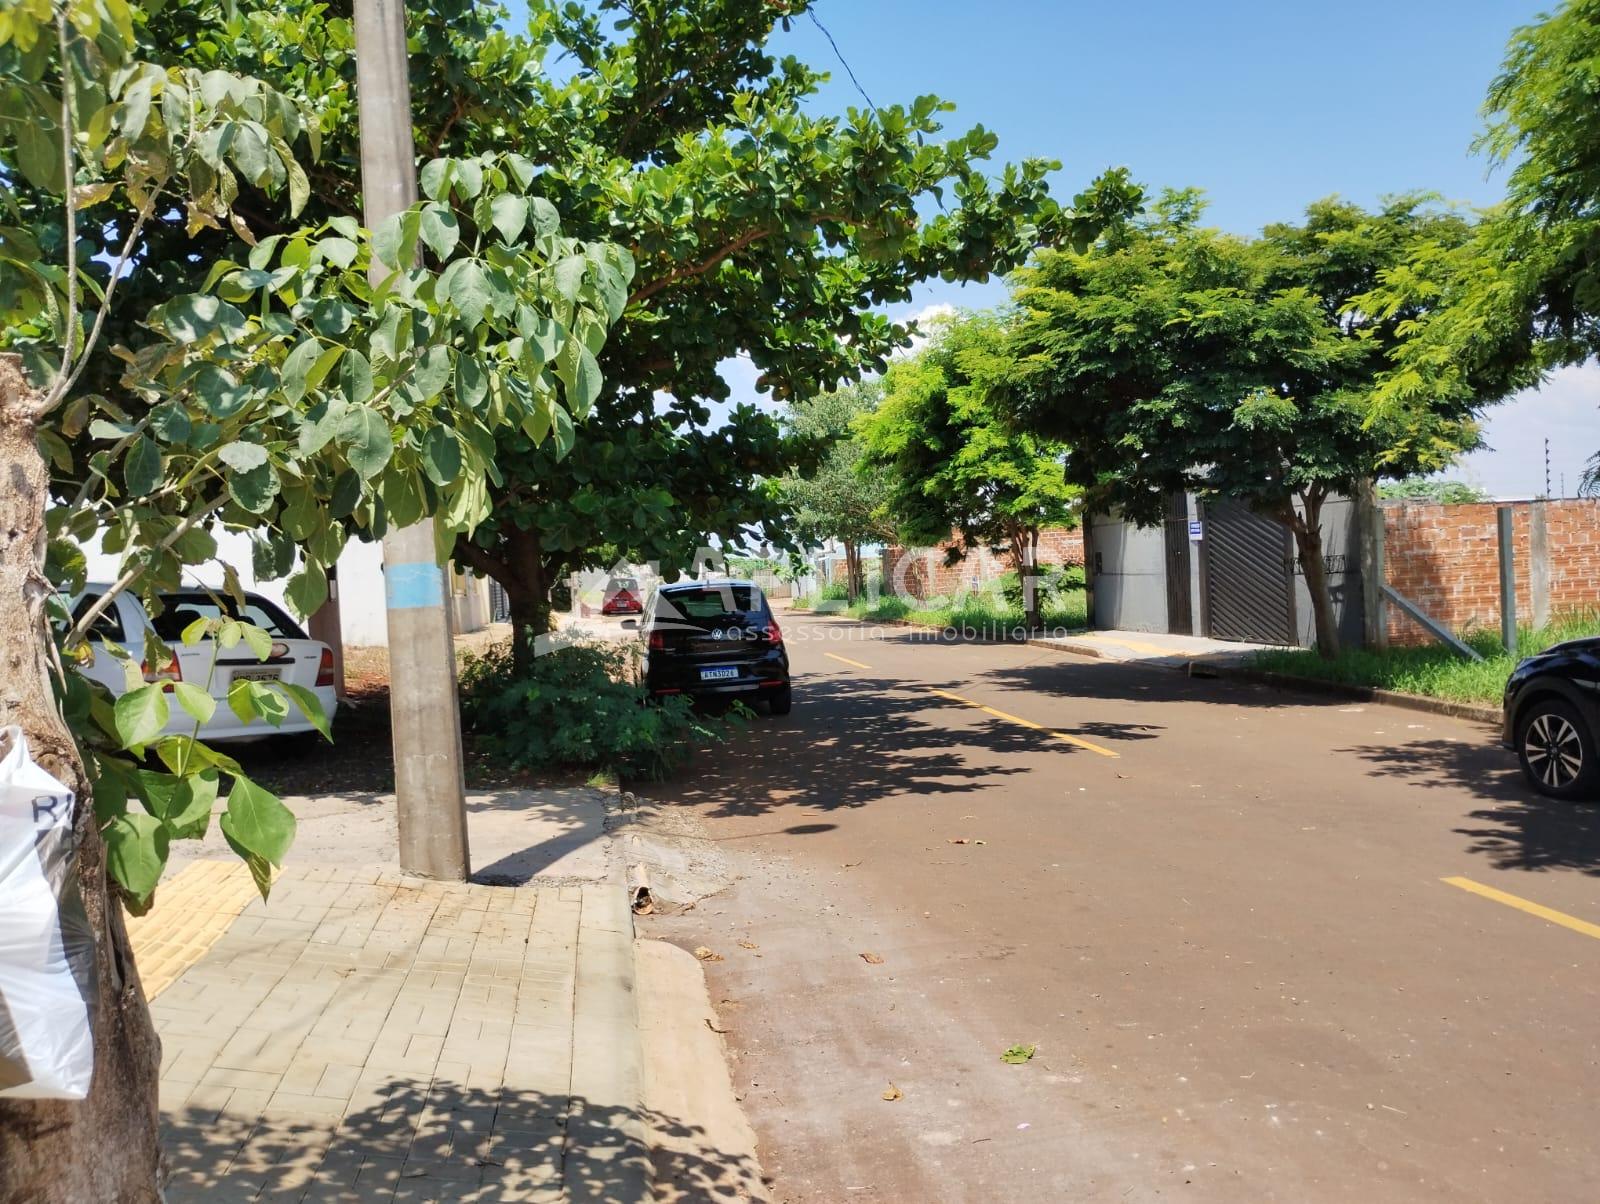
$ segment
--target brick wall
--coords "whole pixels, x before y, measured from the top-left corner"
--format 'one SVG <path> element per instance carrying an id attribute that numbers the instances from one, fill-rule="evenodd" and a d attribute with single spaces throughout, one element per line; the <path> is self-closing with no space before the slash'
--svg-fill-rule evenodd
<path id="1" fill-rule="evenodd" d="M 1499 630 L 1500 616 L 1497 504 L 1456 504 L 1385 503 L 1382 507 L 1385 529 L 1385 564 L 1387 583 L 1458 633 L 1472 629 Z M 1521 624 L 1534 620 L 1530 542 L 1536 507 L 1543 512 L 1549 573 L 1549 611 L 1553 615 L 1600 606 L 1600 499 L 1513 503 L 1514 552 L 1517 618 Z M 1418 625 L 1390 604 L 1387 621 L 1390 641 L 1402 644 L 1424 643 L 1429 638 Z"/>
<path id="2" fill-rule="evenodd" d="M 950 596 L 973 589 L 974 579 L 979 587 L 988 584 L 1013 568 L 1008 553 L 996 554 L 981 546 L 968 551 L 963 559 L 949 565 L 945 564 L 947 543 L 936 548 L 924 549 L 889 547 L 883 552 L 884 593 L 902 592 L 919 599 L 940 596 Z M 1048 528 L 1040 532 L 1039 563 L 1051 567 L 1084 563 L 1082 534 L 1080 529 Z"/>

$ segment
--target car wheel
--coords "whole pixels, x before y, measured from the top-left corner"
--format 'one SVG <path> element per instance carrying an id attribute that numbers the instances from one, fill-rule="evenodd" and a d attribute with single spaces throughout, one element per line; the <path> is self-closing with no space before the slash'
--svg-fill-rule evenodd
<path id="1" fill-rule="evenodd" d="M 768 697 L 769 710 L 771 715 L 776 716 L 788 715 L 792 708 L 792 700 L 791 687 L 786 685 L 772 692 Z"/>
<path id="2" fill-rule="evenodd" d="M 1532 785 L 1543 794 L 1562 799 L 1584 798 L 1600 793 L 1600 758 L 1596 751 L 1596 736 L 1576 709 L 1564 700 L 1551 698 L 1534 702 L 1520 720 L 1517 741 L 1517 749 L 1524 774 Z"/>

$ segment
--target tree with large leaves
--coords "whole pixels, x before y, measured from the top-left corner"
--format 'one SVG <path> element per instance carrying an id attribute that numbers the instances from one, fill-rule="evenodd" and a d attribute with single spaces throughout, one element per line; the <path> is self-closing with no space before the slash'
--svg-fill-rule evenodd
<path id="1" fill-rule="evenodd" d="M 0 175 L 17 185 L 0 239 L 0 299 L 5 319 L 0 375 L 0 655 L 7 667 L 4 724 L 20 726 L 35 758 L 76 794 L 77 882 L 95 939 L 95 1077 L 83 1103 L 0 1103 L 0 1198 L 43 1200 L 157 1200 L 156 1046 L 121 916 L 150 904 L 173 840 L 202 836 L 220 799 L 222 832 L 266 892 L 294 837 L 293 814 L 198 735 L 217 701 L 192 682 L 166 690 L 121 649 L 86 642 L 97 616 L 124 589 L 138 592 L 153 612 L 185 568 L 215 558 L 217 529 L 255 532 L 265 566 L 290 578 L 290 597 L 303 612 L 320 605 L 349 520 L 370 531 L 435 515 L 446 548 L 486 516 L 497 435 L 509 426 L 533 438 L 586 409 L 601 388 L 593 357 L 625 300 L 632 262 L 618 247 L 565 237 L 527 159 L 506 154 L 430 161 L 422 176 L 427 199 L 370 233 L 342 215 L 251 241 L 231 205 L 247 183 L 265 204 L 303 211 L 310 196 L 304 160 L 317 160 L 316 124 L 303 104 L 246 75 L 161 63 L 139 47 L 139 13 L 118 0 L 33 0 L 0 8 L 0 91 L 10 120 L 0 121 Z M 152 304 L 150 237 L 178 214 L 236 232 L 241 259 L 210 258 L 200 279 Z M 297 705 L 321 723 L 313 695 L 282 684 L 235 683 L 226 701 L 244 719 L 275 719 Z M 83 540 L 122 556 L 120 576 L 85 612 L 68 617 L 56 597 L 83 584 Z M 267 633 L 231 618 L 193 623 L 183 638 L 270 655 Z M 124 659 L 130 688 L 114 703 L 73 671 L 90 654 Z M 187 734 L 167 734 L 175 702 L 192 722 Z M 146 664 L 165 663 L 153 631 L 144 638 Z M 232 565 L 226 589 L 243 605 Z"/>
<path id="2" fill-rule="evenodd" d="M 912 357 L 892 364 L 885 378 L 882 405 L 861 424 L 868 473 L 882 474 L 886 510 L 901 538 L 910 543 L 941 544 L 958 534 L 948 553 L 956 557 L 977 546 L 1005 548 L 1024 584 L 1024 620 L 1031 628 L 1043 625 L 1033 580 L 1041 529 L 1075 523 L 1080 490 L 1064 478 L 1065 445 L 1012 428 L 994 385 L 1014 375 L 1007 320 L 991 314 L 961 316 L 937 329 L 931 344 Z"/>
<path id="3" fill-rule="evenodd" d="M 1474 416 L 1488 394 L 1470 373 L 1456 389 L 1421 403 L 1387 407 L 1376 402 L 1383 386 L 1399 371 L 1406 344 L 1427 321 L 1430 303 L 1470 269 L 1471 220 L 1415 197 L 1396 198 L 1374 213 L 1335 199 L 1311 205 L 1302 224 L 1273 224 L 1258 240 L 1226 235 L 1202 226 L 1197 193 L 1165 193 L 1147 217 L 1119 226 L 1087 253 L 1047 252 L 1018 276 L 1015 371 L 1001 374 L 1008 405 L 1023 427 L 1069 443 L 1068 476 L 1136 521 L 1157 522 L 1173 490 L 1241 498 L 1291 531 L 1313 603 L 1319 651 L 1331 657 L 1339 648 L 1324 562 L 1320 518 L 1325 500 L 1370 478 L 1398 479 L 1443 468 L 1479 440 Z M 1375 292 L 1398 273 L 1409 273 L 1418 285 L 1405 300 Z"/>
<path id="4" fill-rule="evenodd" d="M 1037 244 L 1086 239 L 1130 200 L 1121 176 L 1109 177 L 1068 210 L 1051 201 L 1043 179 L 1054 165 L 1039 159 L 986 172 L 997 139 L 981 127 L 943 139 L 940 119 L 952 106 L 929 95 L 905 105 L 821 117 L 812 110 L 820 73 L 770 50 L 774 35 L 808 8 L 808 0 L 606 0 L 589 7 L 534 0 L 525 34 L 509 31 L 504 9 L 478 0 L 432 0 L 409 11 L 417 144 L 439 154 L 469 154 L 513 143 L 540 171 L 539 187 L 571 235 L 621 243 L 638 262 L 625 311 L 598 363 L 606 382 L 591 423 L 592 455 L 616 463 L 647 446 L 661 479 L 630 504 L 580 510 L 554 463 L 568 442 L 559 428 L 550 450 L 528 455 L 513 436 L 499 453 L 492 533 L 460 547 L 461 558 L 505 583 L 519 627 L 532 630 L 548 621 L 548 588 L 571 568 L 598 567 L 620 547 L 649 558 L 712 534 L 734 542 L 755 523 L 772 536 L 779 513 L 769 483 L 785 466 L 772 416 L 749 410 L 711 428 L 707 406 L 729 395 L 719 365 L 741 352 L 756 366 L 759 386 L 779 399 L 808 395 L 882 366 L 910 332 L 877 312 L 929 278 L 974 279 L 1017 265 Z M 348 88 L 354 70 L 349 22 L 312 0 L 245 0 L 224 10 L 213 0 L 177 0 L 150 26 L 162 39 L 263 76 L 316 109 L 326 149 L 311 177 L 313 207 L 356 212 L 355 149 Z M 245 195 L 234 206 L 258 238 L 275 226 Z M 221 222 L 197 235 L 223 255 L 234 234 Z M 695 476 L 731 465 L 739 470 L 721 481 Z M 151 256 L 152 263 L 182 264 L 185 254 Z"/>

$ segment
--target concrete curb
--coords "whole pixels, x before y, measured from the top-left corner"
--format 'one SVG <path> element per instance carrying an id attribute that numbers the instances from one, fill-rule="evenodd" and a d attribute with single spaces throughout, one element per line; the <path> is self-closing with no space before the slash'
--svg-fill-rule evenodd
<path id="1" fill-rule="evenodd" d="M 596 1183 L 606 1184 L 606 1200 L 627 1204 L 654 1200 L 651 1161 L 643 1104 L 643 1057 L 639 1026 L 633 919 L 619 880 L 584 886 L 578 931 L 572 1031 L 571 1095 L 562 1168 L 562 1199 L 573 1202 L 593 1199 Z"/>
<path id="2" fill-rule="evenodd" d="M 708 1200 L 768 1202 L 771 1198 L 757 1158 L 757 1138 L 734 1093 L 716 1011 L 712 1008 L 703 968 L 691 954 L 663 940 L 640 939 L 634 944 L 638 972 L 641 1040 L 644 1048 L 644 1096 L 655 1175 L 656 1200 L 663 1204 L 701 1204 Z"/>

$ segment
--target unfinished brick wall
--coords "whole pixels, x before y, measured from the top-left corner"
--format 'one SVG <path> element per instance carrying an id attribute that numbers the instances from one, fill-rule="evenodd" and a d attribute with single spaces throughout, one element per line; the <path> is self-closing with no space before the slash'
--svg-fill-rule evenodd
<path id="1" fill-rule="evenodd" d="M 884 588 L 885 593 L 899 591 L 919 599 L 952 595 L 973 589 L 975 579 L 979 587 L 988 584 L 1013 568 L 1009 554 L 995 554 L 984 546 L 968 550 L 964 558 L 951 565 L 945 564 L 947 544 L 931 549 L 886 548 L 883 554 Z M 1041 531 L 1039 543 L 1039 563 L 1050 568 L 1085 563 L 1081 529 L 1048 528 Z"/>
<path id="2" fill-rule="evenodd" d="M 1388 584 L 1458 633 L 1474 629 L 1499 630 L 1500 600 L 1497 504 L 1429 504 L 1389 502 L 1381 506 L 1385 528 L 1385 573 Z M 1548 609 L 1551 616 L 1600 607 L 1600 499 L 1512 503 L 1517 617 L 1521 624 L 1534 622 L 1534 583 L 1530 547 L 1537 511 L 1542 511 L 1548 572 Z M 1429 637 L 1395 606 L 1386 607 L 1389 641 L 1399 644 L 1426 643 Z"/>

